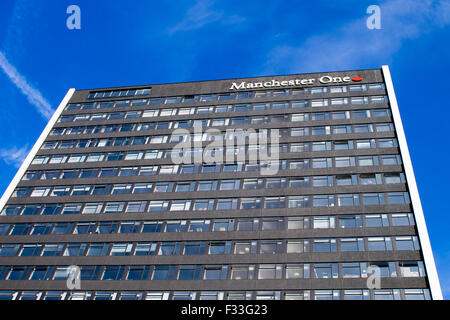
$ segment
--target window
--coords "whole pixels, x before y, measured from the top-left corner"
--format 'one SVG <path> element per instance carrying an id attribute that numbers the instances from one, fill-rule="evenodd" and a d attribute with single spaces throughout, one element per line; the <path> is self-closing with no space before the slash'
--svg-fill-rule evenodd
<path id="1" fill-rule="evenodd" d="M 99 195 L 108 194 L 110 189 L 110 185 L 94 185 L 92 188 L 92 195 Z"/>
<path id="2" fill-rule="evenodd" d="M 181 265 L 178 271 L 178 275 L 177 279 L 180 280 L 194 280 L 199 279 L 200 275 L 201 266 L 197 265 L 198 266 L 192 265 Z"/>
<path id="3" fill-rule="evenodd" d="M 122 279 L 125 267 L 126 266 L 105 266 L 105 268 L 102 275 L 101 280 L 120 280 Z"/>
<path id="4" fill-rule="evenodd" d="M 336 252 L 336 240 L 334 239 L 314 239 L 312 245 L 313 243 L 313 251 L 316 252 Z"/>
<path id="5" fill-rule="evenodd" d="M 389 117 L 390 115 L 390 113 L 388 109 L 376 109 L 372 110 L 372 113 L 373 117 Z"/>
<path id="6" fill-rule="evenodd" d="M 378 132 L 389 132 L 394 130 L 393 125 L 392 123 L 379 123 L 375 125 L 377 133 Z"/>
<path id="7" fill-rule="evenodd" d="M 309 226 L 309 218 L 307 217 L 288 217 L 287 225 L 287 229 L 291 230 L 292 229 L 301 229 L 308 228 Z"/>
<path id="8" fill-rule="evenodd" d="M 309 115 L 304 113 L 300 113 L 302 114 L 292 114 L 291 116 L 291 120 L 292 122 L 301 121 L 307 121 L 309 117 Z"/>
<path id="9" fill-rule="evenodd" d="M 417 237 L 413 236 L 397 236 L 399 237 L 395 237 L 396 246 L 397 250 L 419 250 L 420 248 L 418 242 Z"/>
<path id="10" fill-rule="evenodd" d="M 134 255 L 138 256 L 143 255 L 154 255 L 156 252 L 156 243 L 137 243 L 136 246 L 135 250 Z"/>
<path id="11" fill-rule="evenodd" d="M 215 101 L 216 99 L 216 95 L 214 94 L 211 94 L 207 95 L 201 95 L 200 98 L 200 100 L 198 101 L 202 102 Z"/>
<path id="12" fill-rule="evenodd" d="M 100 222 L 95 232 L 97 234 L 108 234 L 115 233 L 117 228 L 117 223 L 113 222 Z"/>
<path id="13" fill-rule="evenodd" d="M 174 273 L 174 268 L 173 266 L 157 265 L 154 268 L 152 276 L 152 280 L 162 280 L 173 279 Z M 148 298 L 148 293 L 147 296 Z"/>
<path id="14" fill-rule="evenodd" d="M 144 222 L 143 224 L 142 233 L 146 233 L 161 232 L 162 228 L 162 222 L 160 222 L 156 221 L 158 222 Z"/>
<path id="15" fill-rule="evenodd" d="M 335 218 L 331 216 L 317 216 L 313 217 L 313 228 L 316 229 L 322 229 L 335 228 Z"/>
<path id="16" fill-rule="evenodd" d="M 254 267 L 254 265 L 232 265 L 231 268 L 231 274 L 230 278 L 233 280 L 249 280 L 253 279 Z"/>
<path id="17" fill-rule="evenodd" d="M 153 200 L 155 201 L 150 201 L 148 211 L 151 212 L 158 212 L 167 211 L 168 209 L 169 201 L 161 201 Z"/>
<path id="18" fill-rule="evenodd" d="M 430 294 L 428 289 L 404 289 L 404 292 L 405 300 L 429 300 L 431 299 Z"/>
<path id="19" fill-rule="evenodd" d="M 12 266 L 6 278 L 6 280 L 25 280 L 27 277 L 28 276 L 30 267 L 26 267 Z"/>
<path id="20" fill-rule="evenodd" d="M 127 152 L 126 157 L 125 155 L 125 160 L 140 160 L 142 158 L 143 154 L 143 152 L 141 151 L 135 151 L 131 152 Z"/>
<path id="21" fill-rule="evenodd" d="M 115 184 L 113 186 L 111 194 L 128 194 L 130 193 L 132 188 L 132 184 Z"/>
<path id="22" fill-rule="evenodd" d="M 331 168 L 332 166 L 332 159 L 330 158 L 314 158 L 311 160 L 312 164 L 312 168 Z"/>
<path id="23" fill-rule="evenodd" d="M 363 193 L 362 195 L 363 205 L 381 205 L 385 203 L 384 198 L 384 194 L 382 193 Z"/>
<path id="24" fill-rule="evenodd" d="M 234 229 L 234 219 L 216 219 L 214 222 L 212 231 L 233 231 Z"/>
<path id="25" fill-rule="evenodd" d="M 299 279 L 304 277 L 305 276 L 309 273 L 304 271 L 309 271 L 307 267 L 302 264 L 287 264 L 286 267 L 286 279 Z"/>
<path id="26" fill-rule="evenodd" d="M 199 211 L 212 210 L 214 205 L 214 199 L 199 199 L 195 200 L 193 208 L 194 211 Z"/>
<path id="27" fill-rule="evenodd" d="M 326 279 L 337 278 L 338 276 L 338 268 L 337 263 L 316 263 L 318 264 L 314 264 L 313 270 L 314 278 L 319 279 Z"/>
<path id="28" fill-rule="evenodd" d="M 21 257 L 27 257 L 38 256 L 41 251 L 43 245 L 39 244 L 24 244 L 21 249 L 19 253 L 20 258 Z M 0 256 L 5 256 L 3 257 L 11 256 L 15 256 L 19 247 L 19 245 L 3 245 L 1 249 Z"/>
<path id="29" fill-rule="evenodd" d="M 240 208 L 243 209 L 256 209 L 261 208 L 261 198 L 243 198 L 241 199 Z"/>
<path id="30" fill-rule="evenodd" d="M 65 204 L 61 212 L 61 214 L 78 214 L 81 212 L 82 204 L 78 204 L 74 203 L 76 204 Z"/>
<path id="31" fill-rule="evenodd" d="M 124 202 L 107 202 L 105 208 L 104 213 L 118 213 L 123 211 L 125 204 Z"/>
<path id="32" fill-rule="evenodd" d="M 158 167 L 156 166 L 149 166 L 147 167 L 141 167 L 141 169 L 139 171 L 139 176 L 155 175 L 157 173 Z"/>
<path id="33" fill-rule="evenodd" d="M 4 257 L 5 256 L 15 256 L 17 253 L 20 247 L 20 245 L 8 244 L 2 244 L 0 247 L 0 256 Z M 39 245 L 28 245 L 26 244 L 22 246 L 21 253 L 20 252 L 19 256 L 30 256 L 37 255 L 41 248 L 41 246 Z"/>
<path id="34" fill-rule="evenodd" d="M 334 206 L 334 195 L 314 195 L 313 198 L 313 207 L 330 207 Z"/>
<path id="35" fill-rule="evenodd" d="M 286 202 L 285 197 L 267 197 L 266 199 L 265 197 L 264 207 L 267 208 L 271 209 L 278 208 L 283 208 L 286 206 Z"/>
<path id="36" fill-rule="evenodd" d="M 108 251 L 110 246 L 109 244 L 101 243 L 91 243 L 86 254 L 86 256 L 104 256 L 106 255 Z"/>
<path id="37" fill-rule="evenodd" d="M 49 162 L 51 164 L 60 164 L 65 163 L 68 157 L 67 155 L 53 155 Z M 72 155 L 71 157 L 76 157 L 76 155 Z M 80 157 L 82 158 L 84 162 L 84 156 Z M 79 162 L 81 161 L 77 161 L 75 162 Z"/>
<path id="38" fill-rule="evenodd" d="M 255 220 L 251 218 L 240 218 L 237 222 L 237 226 L 236 230 L 239 231 L 253 231 L 258 229 L 258 220 Z"/>
<path id="39" fill-rule="evenodd" d="M 281 265 L 277 264 L 260 264 L 258 270 L 258 279 L 280 279 L 282 270 Z"/>
<path id="40" fill-rule="evenodd" d="M 311 107 L 320 107 L 327 106 L 328 104 L 328 100 L 326 99 L 318 99 L 314 100 L 311 100 Z"/>
<path id="41" fill-rule="evenodd" d="M 397 147 L 397 143 L 396 139 L 379 139 L 378 142 L 378 147 L 381 148 L 390 148 Z"/>
<path id="42" fill-rule="evenodd" d="M 116 176 L 117 172 L 118 172 L 118 168 L 102 168 L 100 171 L 99 177 L 103 178 L 104 177 L 111 177 Z"/>
<path id="43" fill-rule="evenodd" d="M 235 210 L 237 207 L 237 199 L 218 199 L 217 201 L 217 205 L 216 209 L 219 210 Z M 242 204 L 241 205 L 242 207 Z"/>
<path id="44" fill-rule="evenodd" d="M 64 245 L 62 244 L 45 244 L 41 254 L 41 256 L 61 256 Z"/>
<path id="45" fill-rule="evenodd" d="M 333 126 L 333 134 L 347 134 L 351 133 L 351 126 L 349 125 L 339 125 L 337 126 Z"/>
<path id="46" fill-rule="evenodd" d="M 192 220 L 189 224 L 188 232 L 205 232 L 209 230 L 210 221 L 208 220 Z"/>
<path id="47" fill-rule="evenodd" d="M 306 252 L 306 243 L 303 242 L 305 241 L 299 240 L 288 240 L 287 242 L 286 249 L 286 253 L 301 253 Z"/>
<path id="48" fill-rule="evenodd" d="M 191 201 L 189 200 L 173 200 L 170 209 L 170 211 L 181 211 L 188 210 L 190 209 Z"/>
<path id="49" fill-rule="evenodd" d="M 126 277 L 126 280 L 145 280 L 148 278 L 149 268 L 151 267 L 147 266 L 129 266 L 128 269 L 128 273 Z"/>
<path id="50" fill-rule="evenodd" d="M 91 187 L 92 186 L 74 186 L 72 190 L 72 196 L 89 195 Z"/>
<path id="51" fill-rule="evenodd" d="M 291 188 L 308 187 L 310 186 L 310 178 L 308 177 L 304 177 L 300 178 L 294 178 L 290 179 L 289 183 L 289 187 Z"/>
<path id="52" fill-rule="evenodd" d="M 400 155 L 383 155 L 381 156 L 382 164 L 385 165 L 398 165 L 402 163 L 401 160 Z"/>
<path id="53" fill-rule="evenodd" d="M 368 241 L 368 250 L 371 251 L 383 251 L 392 250 L 392 246 L 390 237 L 369 237 L 367 241 Z"/>
<path id="54" fill-rule="evenodd" d="M 204 254 L 205 252 L 205 242 L 187 242 L 186 244 L 185 242 L 183 253 L 185 255 L 193 255 Z"/>
<path id="55" fill-rule="evenodd" d="M 208 254 L 210 255 L 214 255 L 219 254 L 219 255 L 224 254 L 229 254 L 230 252 L 231 245 L 230 241 L 213 241 L 215 242 L 211 242 L 209 246 L 209 250 Z"/>
<path id="56" fill-rule="evenodd" d="M 341 251 L 344 252 L 351 252 L 364 251 L 364 242 L 363 238 L 342 238 L 340 241 Z"/>
<path id="57" fill-rule="evenodd" d="M 380 184 L 382 183 L 380 174 L 360 174 L 360 181 L 361 185 L 371 185 Z"/>
<path id="58" fill-rule="evenodd" d="M 133 245 L 132 243 L 116 243 L 112 245 L 112 250 L 111 248 L 110 256 L 126 256 L 131 255 L 131 252 Z"/>
<path id="59" fill-rule="evenodd" d="M 272 240 L 261 240 L 259 253 L 260 252 L 262 254 L 273 254 L 282 253 L 282 241 Z"/>
<path id="60" fill-rule="evenodd" d="M 159 112 L 159 110 L 144 110 L 143 115 L 142 113 L 142 117 L 154 117 L 158 116 Z M 142 128 L 141 126 L 141 130 L 145 130 L 147 129 L 142 129 Z"/>
<path id="61" fill-rule="evenodd" d="M 395 226 L 407 226 L 414 225 L 414 221 L 413 217 L 411 213 L 399 213 L 397 214 L 392 214 L 391 218 L 392 220 L 392 225 Z"/>
<path id="62" fill-rule="evenodd" d="M 404 277 L 421 277 L 425 276 L 424 265 L 422 261 L 400 261 L 399 264 L 400 271 L 400 275 Z"/>
<path id="63" fill-rule="evenodd" d="M 138 233 L 140 228 L 140 222 L 134 222 L 132 221 L 128 222 L 124 221 L 126 222 L 121 222 L 119 228 L 119 233 Z"/>
<path id="64" fill-rule="evenodd" d="M 240 186 L 240 180 L 222 180 L 220 186 L 220 190 L 238 190 Z"/>
<path id="65" fill-rule="evenodd" d="M 365 216 L 365 221 L 366 227 L 385 227 L 389 226 L 388 220 L 386 214 L 371 214 Z"/>
<path id="66" fill-rule="evenodd" d="M 256 241 L 236 241 L 234 245 L 234 254 L 246 254 L 255 253 L 256 245 Z"/>
<path id="67" fill-rule="evenodd" d="M 205 280 L 225 280 L 227 275 L 227 266 L 215 265 L 206 265 L 204 269 L 204 273 L 203 278 Z"/>
<path id="68" fill-rule="evenodd" d="M 290 196 L 288 202 L 288 207 L 291 208 L 296 208 L 309 207 L 310 205 L 310 198 L 307 196 Z"/>
<path id="69" fill-rule="evenodd" d="M 405 204 L 410 203 L 410 201 L 409 196 L 407 192 L 388 192 L 387 195 L 388 200 L 389 204 Z"/>
<path id="70" fill-rule="evenodd" d="M 283 218 L 263 218 L 262 221 L 261 230 L 274 230 L 283 229 L 283 226 L 284 222 Z"/>

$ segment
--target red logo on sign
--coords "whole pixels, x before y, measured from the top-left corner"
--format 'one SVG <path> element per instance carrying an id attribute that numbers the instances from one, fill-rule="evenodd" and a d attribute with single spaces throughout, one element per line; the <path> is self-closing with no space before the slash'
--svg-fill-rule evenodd
<path id="1" fill-rule="evenodd" d="M 356 82 L 359 82 L 363 80 L 361 77 L 354 77 L 352 80 Z"/>

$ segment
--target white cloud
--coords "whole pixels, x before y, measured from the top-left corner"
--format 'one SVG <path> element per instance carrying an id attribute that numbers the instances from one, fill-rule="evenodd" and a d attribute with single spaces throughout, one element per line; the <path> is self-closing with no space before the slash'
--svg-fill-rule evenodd
<path id="1" fill-rule="evenodd" d="M 246 20 L 245 18 L 238 15 L 225 16 L 222 11 L 216 11 L 211 8 L 214 2 L 215 1 L 209 0 L 197 0 L 194 6 L 189 9 L 184 17 L 178 24 L 173 27 L 169 29 L 169 33 L 173 34 L 179 31 L 184 31 L 198 29 L 204 26 L 204 25 L 219 21 L 224 24 L 235 24 L 240 23 Z"/>
<path id="2" fill-rule="evenodd" d="M 361 11 L 361 18 L 333 30 L 328 33 L 313 35 L 298 45 L 289 44 L 276 46 L 268 52 L 265 73 L 273 74 L 278 73 L 317 72 L 331 70 L 353 69 L 372 64 L 378 65 L 386 63 L 396 51 L 400 49 L 404 41 L 416 38 L 437 28 L 447 26 L 450 22 L 450 3 L 446 0 L 435 1 L 431 0 L 388 0 L 380 4 L 381 12 L 381 30 L 369 30 L 366 26 L 366 19 L 370 16 Z"/>
<path id="3" fill-rule="evenodd" d="M 51 106 L 37 89 L 33 88 L 28 82 L 25 77 L 20 74 L 14 66 L 9 63 L 4 54 L 0 50 L 0 67 L 5 73 L 8 77 L 27 98 L 30 103 L 35 106 L 40 114 L 46 119 L 50 119 L 54 111 Z"/>
<path id="4" fill-rule="evenodd" d="M 0 157 L 5 163 L 9 165 L 13 165 L 17 168 L 19 168 L 27 156 L 30 150 L 28 149 L 28 145 L 26 145 L 19 149 L 17 147 L 13 147 L 9 149 L 0 149 Z"/>

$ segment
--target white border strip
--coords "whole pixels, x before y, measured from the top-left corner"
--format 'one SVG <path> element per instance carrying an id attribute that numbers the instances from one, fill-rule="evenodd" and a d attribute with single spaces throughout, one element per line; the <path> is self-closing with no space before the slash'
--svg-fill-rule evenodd
<path id="1" fill-rule="evenodd" d="M 0 200 L 0 213 L 2 212 L 4 207 L 14 191 L 31 163 L 56 122 L 72 96 L 76 89 L 70 88 L 68 91 L 41 134 L 31 150 L 18 170 L 16 174 L 4 193 Z"/>
<path id="2" fill-rule="evenodd" d="M 382 69 L 386 86 L 397 136 L 406 176 L 409 191 L 412 204 L 418 232 L 418 234 L 424 258 L 424 262 L 431 291 L 432 300 L 443 300 L 443 298 L 437 271 L 432 251 L 428 233 L 421 203 L 409 152 L 397 102 L 390 72 L 389 66 L 383 64 Z"/>

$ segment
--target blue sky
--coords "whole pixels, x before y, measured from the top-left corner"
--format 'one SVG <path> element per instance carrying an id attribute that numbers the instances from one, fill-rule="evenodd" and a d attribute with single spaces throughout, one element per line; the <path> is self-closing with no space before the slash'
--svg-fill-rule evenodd
<path id="1" fill-rule="evenodd" d="M 63 0 L 2 0 L 0 6 L 0 173 L 0 194 L 4 191 L 46 124 L 47 120 L 70 87 L 78 89 L 254 76 L 275 74 L 316 72 L 336 70 L 374 68 L 386 64 L 390 66 L 441 283 L 445 299 L 450 299 L 450 241 L 448 235 L 450 215 L 444 201 L 447 196 L 450 173 L 446 160 L 450 155 L 446 120 L 450 115 L 447 91 L 450 80 L 450 1 L 412 0 L 280 1 L 190 0 L 163 1 Z M 66 26 L 66 9 L 71 3 L 81 7 L 81 30 L 68 30 Z M 366 26 L 368 5 L 379 5 L 381 9 L 381 30 L 369 30 Z"/>

